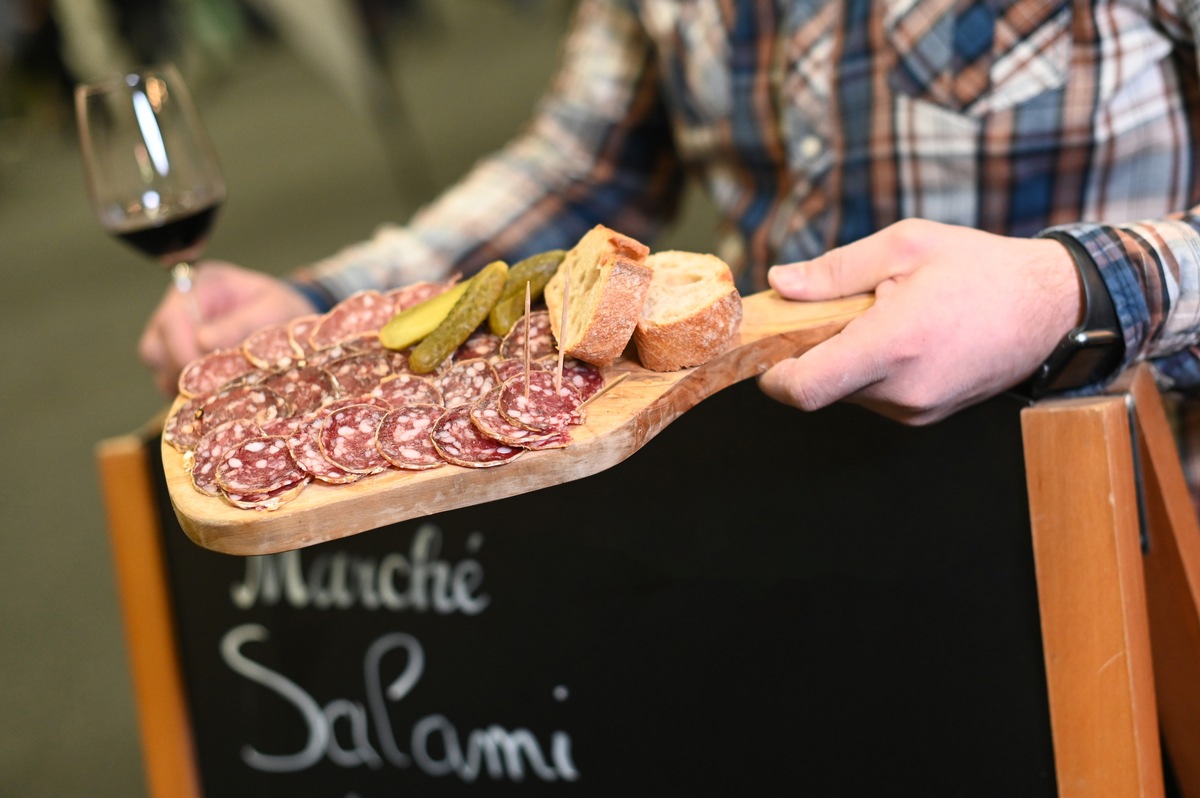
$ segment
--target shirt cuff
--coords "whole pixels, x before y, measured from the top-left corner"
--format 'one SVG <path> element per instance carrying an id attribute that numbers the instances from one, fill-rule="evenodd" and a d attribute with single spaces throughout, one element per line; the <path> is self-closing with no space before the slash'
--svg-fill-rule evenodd
<path id="1" fill-rule="evenodd" d="M 317 283 L 292 278 L 285 282 L 307 299 L 313 306 L 317 313 L 326 313 L 337 303 L 332 294 Z"/>

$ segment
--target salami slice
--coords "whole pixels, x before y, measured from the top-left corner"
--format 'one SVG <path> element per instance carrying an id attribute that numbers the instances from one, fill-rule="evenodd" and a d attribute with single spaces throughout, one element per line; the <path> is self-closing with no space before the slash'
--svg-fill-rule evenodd
<path id="1" fill-rule="evenodd" d="M 344 341 L 338 345 L 345 349 L 348 354 L 371 353 L 388 352 L 381 342 L 377 331 L 371 331 L 356 335 Z"/>
<path id="2" fill-rule="evenodd" d="M 290 454 L 285 440 L 280 437 L 263 437 L 248 438 L 231 447 L 215 469 L 215 482 L 222 490 L 235 495 L 260 494 L 270 492 L 304 479 L 305 475 Z"/>
<path id="3" fill-rule="evenodd" d="M 362 333 L 376 332 L 390 320 L 393 314 L 393 302 L 377 291 L 365 289 L 343 300 L 326 313 L 310 334 L 310 340 L 314 348 L 319 350 L 340 344 Z"/>
<path id="4" fill-rule="evenodd" d="M 336 361 L 361 353 L 359 350 L 354 349 L 350 346 L 344 344 L 340 344 L 313 353 L 306 358 L 306 364 L 323 368 Z"/>
<path id="5" fill-rule="evenodd" d="M 222 496 L 231 504 L 242 509 L 271 511 L 276 510 L 299 495 L 310 481 L 305 477 L 290 484 L 286 484 L 270 491 L 252 494 L 237 494 L 222 490 Z"/>
<path id="6" fill-rule="evenodd" d="M 500 442 L 527 449 L 536 450 L 566 447 L 570 441 L 569 435 L 565 432 L 538 433 L 511 423 L 500 413 L 497 404 L 503 386 L 496 386 L 476 402 L 471 408 L 470 417 L 472 422 L 481 433 Z"/>
<path id="7" fill-rule="evenodd" d="M 445 283 L 425 282 L 420 282 L 390 290 L 385 295 L 393 302 L 393 312 L 397 313 L 415 306 L 444 292 L 454 285 L 454 280 Z"/>
<path id="8" fill-rule="evenodd" d="M 396 408 L 385 415 L 380 424 L 376 436 L 376 446 L 381 455 L 397 468 L 408 470 L 426 470 L 444 465 L 445 461 L 439 455 L 434 445 L 431 434 L 434 425 L 445 411 L 440 405 L 415 403 Z"/>
<path id="9" fill-rule="evenodd" d="M 430 404 L 440 406 L 444 406 L 442 394 L 431 380 L 409 375 L 396 375 L 384 379 L 370 394 L 381 399 L 394 407 L 398 407 L 409 404 Z"/>
<path id="10" fill-rule="evenodd" d="M 187 452 L 194 448 L 201 436 L 199 417 L 204 398 L 192 398 L 181 402 L 167 417 L 164 424 L 163 437 L 164 441 L 180 452 Z"/>
<path id="11" fill-rule="evenodd" d="M 212 396 L 202 405 L 199 418 L 201 432 L 204 433 L 215 428 L 224 422 L 236 419 L 250 419 L 261 425 L 278 418 L 292 415 L 292 408 L 284 398 L 274 391 L 257 385 L 244 385 L 225 390 Z"/>
<path id="12" fill-rule="evenodd" d="M 293 341 L 287 324 L 280 324 L 261 329 L 246 338 L 241 347 L 242 353 L 250 363 L 261 369 L 281 369 L 289 367 L 301 359 L 305 353 Z"/>
<path id="13" fill-rule="evenodd" d="M 317 351 L 311 341 L 311 334 L 323 317 L 319 314 L 314 314 L 294 318 L 287 325 L 290 339 L 293 345 L 300 350 L 302 358 L 308 358 Z"/>
<path id="14" fill-rule="evenodd" d="M 299 416 L 291 416 L 293 417 L 278 418 L 261 425 L 262 435 L 287 438 L 295 434 L 303 428 L 308 422 L 307 417 Z"/>
<path id="15" fill-rule="evenodd" d="M 386 377 L 393 373 L 388 356 L 382 352 L 352 354 L 328 364 L 324 367 L 336 380 L 343 394 L 348 395 L 357 395 L 370 393 Z"/>
<path id="16" fill-rule="evenodd" d="M 339 384 L 332 374 L 319 366 L 305 365 L 290 368 L 271 375 L 262 381 L 260 385 L 279 394 L 291 405 L 293 414 L 302 416 L 314 411 L 338 397 L 341 392 Z"/>
<path id="17" fill-rule="evenodd" d="M 408 359 L 412 347 L 401 350 L 394 350 L 384 349 L 388 357 L 389 363 L 393 374 L 400 375 L 421 376 L 415 374 L 409 366 Z"/>
<path id="18" fill-rule="evenodd" d="M 240 349 L 224 349 L 211 352 L 198 358 L 187 365 L 180 374 L 178 386 L 179 393 L 190 398 L 206 396 L 213 394 L 238 378 L 255 370 L 255 366 L 245 356 Z"/>
<path id="19" fill-rule="evenodd" d="M 250 371 L 230 381 L 217 390 L 219 392 L 226 391 L 236 387 L 259 385 L 274 372 L 255 367 Z"/>
<path id="20" fill-rule="evenodd" d="M 390 411 L 371 404 L 354 404 L 335 411 L 323 419 L 318 435 L 318 442 L 322 452 L 330 462 L 349 473 L 372 474 L 386 470 L 389 464 L 376 447 L 376 433 L 383 418 Z"/>
<path id="21" fill-rule="evenodd" d="M 544 371 L 531 371 L 528 377 L 528 392 L 526 388 L 526 375 L 519 375 L 504 383 L 498 401 L 499 412 L 513 424 L 538 432 L 558 432 L 583 421 L 582 400 L 574 387 L 565 382 L 556 390 L 554 384 L 554 375 Z"/>
<path id="22" fill-rule="evenodd" d="M 551 329 L 549 311 L 533 311 L 529 316 L 530 360 L 537 359 L 549 355 L 557 355 L 557 350 Z M 514 325 L 504 338 L 500 348 L 500 356 L 504 358 L 525 358 L 526 323 L 524 315 Z"/>
<path id="23" fill-rule="evenodd" d="M 317 423 L 324 420 L 329 414 L 353 405 L 362 404 L 370 404 L 386 412 L 393 409 L 393 405 L 380 397 L 368 394 L 369 395 L 348 396 L 337 399 L 325 405 L 318 410 L 315 415 Z"/>
<path id="24" fill-rule="evenodd" d="M 486 360 L 476 358 L 457 362 L 436 378 L 434 383 L 442 395 L 446 407 L 471 404 L 493 387 L 500 383 L 495 370 Z"/>
<path id="25" fill-rule="evenodd" d="M 501 344 L 501 338 L 487 330 L 482 328 L 472 333 L 467 339 L 456 351 L 453 357 L 457 361 L 477 358 L 491 360 L 498 358 Z"/>
<path id="26" fill-rule="evenodd" d="M 492 364 L 496 371 L 500 382 L 504 382 L 518 375 L 524 375 L 526 368 L 524 358 L 507 358 L 496 361 Z M 537 360 L 531 360 L 529 364 L 530 370 L 547 370 L 545 361 Z"/>
<path id="27" fill-rule="evenodd" d="M 287 439 L 288 449 L 300 468 L 319 481 L 332 484 L 347 484 L 359 480 L 363 475 L 345 471 L 327 459 L 319 446 L 318 437 L 320 423 L 315 417 L 311 417 Z"/>
<path id="28" fill-rule="evenodd" d="M 250 438 L 263 436 L 263 431 L 257 424 L 247 419 L 236 419 L 224 423 L 207 433 L 196 444 L 190 473 L 193 485 L 199 492 L 212 496 L 219 496 L 221 491 L 215 479 L 217 466 L 228 452 L 236 445 Z"/>
<path id="29" fill-rule="evenodd" d="M 605 384 L 605 380 L 599 368 L 584 361 L 569 357 L 563 357 L 563 381 L 569 383 L 580 393 L 581 399 L 585 402 L 601 391 Z M 543 358 L 539 362 L 545 370 L 553 374 L 557 371 L 557 354 Z"/>
<path id="30" fill-rule="evenodd" d="M 426 378 L 435 378 L 446 371 L 454 362 L 453 356 L 449 357 L 430 373 L 417 374 L 409 365 L 409 359 L 412 349 L 408 348 L 402 350 L 386 350 L 394 374 L 400 375 L 404 374 Z"/>
<path id="31" fill-rule="evenodd" d="M 431 436 L 439 455 L 450 463 L 473 468 L 498 466 L 509 462 L 522 454 L 524 449 L 497 441 L 482 434 L 470 419 L 471 405 L 461 405 L 447 410 L 435 424 Z"/>

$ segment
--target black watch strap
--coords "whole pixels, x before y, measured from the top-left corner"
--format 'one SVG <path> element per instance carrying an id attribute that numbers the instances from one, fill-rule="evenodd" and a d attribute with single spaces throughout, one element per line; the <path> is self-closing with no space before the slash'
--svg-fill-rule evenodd
<path id="1" fill-rule="evenodd" d="M 1115 305 L 1094 260 L 1080 242 L 1070 235 L 1056 231 L 1042 235 L 1061 243 L 1071 256 L 1078 271 L 1083 290 L 1083 315 L 1081 323 L 1068 333 L 1029 381 L 1028 393 L 1035 398 L 1088 385 L 1100 381 L 1118 369 L 1124 357 L 1124 339 Z"/>

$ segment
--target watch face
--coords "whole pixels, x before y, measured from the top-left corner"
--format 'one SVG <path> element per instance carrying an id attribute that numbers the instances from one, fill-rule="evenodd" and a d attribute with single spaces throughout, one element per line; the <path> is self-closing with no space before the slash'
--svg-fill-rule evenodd
<path id="1" fill-rule="evenodd" d="M 1112 330 L 1076 331 L 1065 338 L 1042 366 L 1031 385 L 1033 396 L 1038 397 L 1051 393 L 1066 391 L 1101 382 L 1115 372 L 1121 364 L 1124 347 L 1123 339 Z"/>

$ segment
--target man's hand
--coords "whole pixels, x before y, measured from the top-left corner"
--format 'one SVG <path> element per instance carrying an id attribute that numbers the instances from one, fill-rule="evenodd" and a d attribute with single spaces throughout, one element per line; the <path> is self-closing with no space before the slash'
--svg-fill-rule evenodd
<path id="1" fill-rule="evenodd" d="M 885 416 L 912 425 L 928 424 L 1001 392 L 1030 376 L 1076 322 L 1081 312 L 1081 288 L 1073 262 L 1062 245 L 1052 240 L 1011 238 L 923 220 L 905 220 L 864 239 L 829 252 L 809 262 L 773 267 L 768 279 L 783 297 L 798 300 L 826 300 L 874 290 L 876 303 L 837 335 L 799 357 L 778 363 L 760 378 L 761 389 L 775 400 L 812 411 L 843 399 L 861 404 Z"/>
<path id="2" fill-rule="evenodd" d="M 251 332 L 269 324 L 314 312 L 311 303 L 296 290 L 279 279 L 227 263 L 207 262 L 198 267 L 190 295 L 184 295 L 173 288 L 169 289 L 148 322 L 139 343 L 139 354 L 144 363 L 154 371 L 156 384 L 166 396 L 175 396 L 178 376 L 183 366 L 200 355 L 212 350 L 237 345 Z"/>

